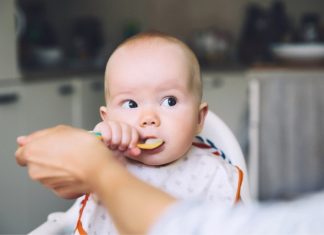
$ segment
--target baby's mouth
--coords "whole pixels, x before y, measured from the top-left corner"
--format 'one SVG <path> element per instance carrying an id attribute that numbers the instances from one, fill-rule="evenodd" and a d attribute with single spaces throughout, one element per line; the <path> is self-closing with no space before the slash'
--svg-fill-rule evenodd
<path id="1" fill-rule="evenodd" d="M 156 138 L 148 138 L 142 143 L 137 144 L 137 147 L 143 150 L 150 150 L 155 149 L 161 146 L 164 142 L 162 139 Z"/>

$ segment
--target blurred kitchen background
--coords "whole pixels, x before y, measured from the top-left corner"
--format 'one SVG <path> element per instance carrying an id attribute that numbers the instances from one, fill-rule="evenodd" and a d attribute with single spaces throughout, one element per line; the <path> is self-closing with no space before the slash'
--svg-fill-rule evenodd
<path id="1" fill-rule="evenodd" d="M 208 101 L 210 108 L 228 124 L 238 139 L 248 164 L 252 195 L 257 200 L 291 199 L 303 193 L 324 188 L 324 27 L 324 0 L 238 0 L 234 1 L 222 0 L 177 0 L 140 0 L 136 1 L 124 0 L 115 1 L 109 0 L 0 0 L 0 184 L 1 192 L 0 233 L 25 233 L 42 223 L 50 212 L 64 210 L 73 202 L 58 198 L 38 184 L 28 179 L 26 170 L 17 166 L 13 157 L 16 148 L 15 137 L 43 128 L 63 123 L 91 130 L 100 119 L 98 109 L 104 103 L 103 80 L 105 63 L 113 50 L 122 40 L 139 32 L 154 29 L 169 33 L 185 41 L 196 53 L 201 64 L 204 87 L 204 99 Z"/>

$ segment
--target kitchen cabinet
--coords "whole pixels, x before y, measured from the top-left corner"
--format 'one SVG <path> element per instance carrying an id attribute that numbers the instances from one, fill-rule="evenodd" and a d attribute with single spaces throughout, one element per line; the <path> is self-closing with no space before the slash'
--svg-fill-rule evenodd
<path id="1" fill-rule="evenodd" d="M 323 143 L 324 129 L 323 115 L 324 111 L 324 69 L 306 68 L 293 69 L 287 68 L 261 68 L 249 71 L 248 75 L 250 82 L 250 123 L 250 161 L 249 168 L 251 192 L 253 197 L 260 200 L 285 200 L 294 198 L 313 191 L 324 189 L 324 176 L 323 172 L 324 164 L 324 147 Z"/>
<path id="2" fill-rule="evenodd" d="M 102 81 L 89 77 L 89 79 L 85 78 L 78 78 L 66 80 L 39 82 L 19 83 L 0 86 L 0 168 L 0 179 L 1 197 L 0 206 L 1 210 L 0 223 L 0 234 L 20 234 L 28 232 L 46 220 L 47 216 L 50 212 L 64 210 L 71 205 L 73 201 L 60 199 L 51 192 L 39 184 L 30 180 L 27 176 L 27 170 L 17 166 L 14 157 L 14 153 L 16 149 L 16 137 L 40 129 L 61 124 L 67 124 L 90 129 L 99 119 L 98 110 L 100 105 L 104 104 Z M 84 118 L 82 114 L 86 114 Z"/>
<path id="3" fill-rule="evenodd" d="M 15 1 L 9 0 L 1 0 L 0 3 L 0 63 L 0 80 L 7 79 L 13 79 L 21 76 L 18 70 L 18 61 L 17 57 L 18 53 L 17 48 L 17 36 L 22 28 L 18 26 L 18 22 L 21 18 L 18 19 L 18 17 L 15 13 Z"/>
<path id="4" fill-rule="evenodd" d="M 95 124 L 101 121 L 99 111 L 99 107 L 105 105 L 104 88 L 104 80 L 102 76 L 101 77 L 97 77 L 89 79 L 76 79 L 75 84 L 78 88 L 79 94 L 76 103 L 76 110 L 75 114 L 78 115 L 75 119 L 74 124 L 88 130 L 94 129 Z"/>
<path id="5" fill-rule="evenodd" d="M 203 99 L 209 104 L 209 109 L 216 113 L 229 127 L 240 142 L 242 148 L 244 149 L 246 145 L 247 137 L 247 110 L 248 104 L 247 100 L 248 96 L 247 92 L 248 88 L 248 82 L 245 78 L 245 71 L 231 72 L 202 72 L 203 90 Z"/>

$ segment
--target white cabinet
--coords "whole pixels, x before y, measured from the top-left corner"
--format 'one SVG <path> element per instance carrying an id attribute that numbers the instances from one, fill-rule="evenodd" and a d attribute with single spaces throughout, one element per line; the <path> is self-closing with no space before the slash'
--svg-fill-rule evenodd
<path id="1" fill-rule="evenodd" d="M 324 78 L 324 70 L 316 69 L 301 69 L 296 70 L 284 68 L 271 69 L 251 70 L 248 75 L 250 81 L 250 137 L 250 158 L 249 171 L 252 196 L 260 200 L 285 200 L 294 198 L 307 193 L 324 189 L 324 147 L 323 143 L 324 131 Z"/>
<path id="2" fill-rule="evenodd" d="M 246 145 L 247 137 L 246 129 L 247 125 L 247 110 L 248 104 L 247 100 L 248 96 L 247 92 L 248 88 L 248 82 L 243 71 L 239 72 L 228 72 L 224 73 L 218 72 L 202 72 L 203 90 L 203 99 L 208 102 L 209 109 L 216 113 L 230 128 L 238 139 L 241 145 Z"/>
<path id="3" fill-rule="evenodd" d="M 1 195 L 0 206 L 1 210 L 0 233 L 25 233 L 45 219 L 48 213 L 54 210 L 52 208 L 62 209 L 66 208 L 71 202 L 57 198 L 48 190 L 44 188 L 37 183 L 31 181 L 27 176 L 26 170 L 17 166 L 14 158 L 14 154 L 16 147 L 16 137 L 30 132 L 39 129 L 55 125 L 61 123 L 72 124 L 71 114 L 72 98 L 72 94 L 66 91 L 72 88 L 70 82 L 52 82 L 50 83 L 32 84 L 3 87 L 0 88 L 0 142 L 1 146 L 0 151 L 0 181 Z"/>
<path id="4" fill-rule="evenodd" d="M 21 28 L 21 24 L 18 23 L 18 17 L 16 13 L 15 5 L 16 1 L 8 0 L 0 0 L 0 31 L 1 29 L 0 38 L 0 80 L 5 79 L 13 79 L 19 77 L 17 53 L 17 37 L 20 32 Z"/>
<path id="5" fill-rule="evenodd" d="M 75 113 L 74 124 L 83 128 L 89 130 L 93 129 L 96 124 L 101 121 L 99 111 L 99 107 L 105 105 L 104 88 L 104 81 L 103 77 L 95 77 L 97 78 L 83 79 L 76 79 L 75 82 L 76 87 L 78 87 L 78 97 L 75 103 L 75 109 L 74 107 Z"/>
<path id="6" fill-rule="evenodd" d="M 26 169 L 17 166 L 14 156 L 16 148 L 16 137 L 40 129 L 61 124 L 67 124 L 90 129 L 99 119 L 99 106 L 104 104 L 102 80 L 92 79 L 71 79 L 67 81 L 43 82 L 33 82 L 25 84 L 7 85 L 0 86 L 0 183 L 1 195 L 0 206 L 1 210 L 0 223 L 0 234 L 20 234 L 28 232 L 46 220 L 48 213 L 55 211 L 64 210 L 70 206 L 73 201 L 65 200 L 58 198 L 50 191 L 46 189 L 38 183 L 32 181 L 28 178 Z"/>

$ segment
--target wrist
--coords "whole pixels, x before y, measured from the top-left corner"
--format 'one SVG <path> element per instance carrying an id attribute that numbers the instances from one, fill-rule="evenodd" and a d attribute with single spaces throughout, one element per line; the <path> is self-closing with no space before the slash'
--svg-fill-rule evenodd
<path id="1" fill-rule="evenodd" d="M 118 191 L 118 187 L 122 187 L 123 183 L 121 182 L 125 177 L 128 173 L 124 166 L 115 158 L 108 149 L 106 156 L 102 160 L 97 166 L 93 167 L 93 170 L 91 174 L 89 174 L 88 180 L 90 187 L 91 191 L 97 193 L 100 198 L 104 198 L 108 196 L 113 192 Z"/>

